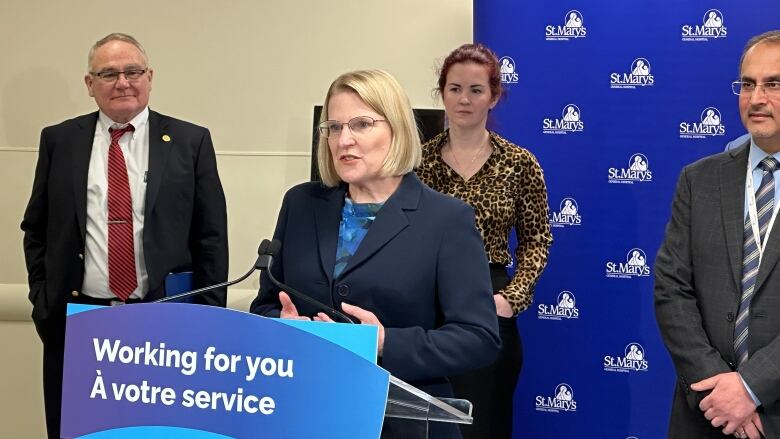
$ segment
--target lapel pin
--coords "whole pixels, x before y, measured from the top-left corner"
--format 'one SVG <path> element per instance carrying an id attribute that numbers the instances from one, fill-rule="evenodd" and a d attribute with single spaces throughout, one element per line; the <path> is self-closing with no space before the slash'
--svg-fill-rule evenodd
<path id="1" fill-rule="evenodd" d="M 169 142 L 171 141 L 171 137 L 169 135 L 165 134 L 162 136 L 162 140 L 165 142 Z"/>

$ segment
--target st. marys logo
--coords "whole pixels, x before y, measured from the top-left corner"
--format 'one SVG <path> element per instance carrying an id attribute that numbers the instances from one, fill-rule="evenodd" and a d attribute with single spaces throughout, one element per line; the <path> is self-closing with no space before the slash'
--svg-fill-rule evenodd
<path id="1" fill-rule="evenodd" d="M 616 262 L 610 261 L 606 263 L 606 277 L 611 278 L 621 278 L 626 279 L 647 277 L 650 276 L 650 267 L 645 252 L 639 248 L 632 248 L 626 255 L 626 262 Z"/>
<path id="2" fill-rule="evenodd" d="M 634 372 L 643 372 L 649 370 L 649 365 L 645 355 L 645 349 L 638 343 L 632 342 L 627 345 L 622 356 L 617 356 L 605 355 L 603 359 L 603 367 L 605 371 L 612 372 L 621 372 L 625 373 Z"/>
<path id="3" fill-rule="evenodd" d="M 679 137 L 688 139 L 695 138 L 702 139 L 715 136 L 724 136 L 726 132 L 725 126 L 723 125 L 720 111 L 715 107 L 707 107 L 700 113 L 700 122 L 681 122 L 679 125 Z"/>
<path id="4" fill-rule="evenodd" d="M 627 167 L 614 167 L 608 169 L 608 182 L 620 184 L 632 184 L 640 182 L 648 182 L 652 181 L 652 174 L 647 157 L 643 154 L 639 153 L 635 153 L 629 159 Z"/>
<path id="5" fill-rule="evenodd" d="M 574 398 L 574 392 L 572 387 L 566 383 L 562 383 L 557 385 L 554 392 L 554 396 L 544 396 L 538 395 L 535 399 L 535 407 L 537 411 L 551 412 L 555 413 L 566 412 L 576 412 L 577 407 L 577 403 Z"/>
<path id="6" fill-rule="evenodd" d="M 550 215 L 550 223 L 552 227 L 560 227 L 558 228 L 573 226 L 578 226 L 582 224 L 582 219 L 579 213 L 579 209 L 577 201 L 573 198 L 567 197 L 561 201 L 558 212 L 552 212 Z"/>
<path id="7" fill-rule="evenodd" d="M 567 41 L 571 39 L 585 38 L 587 35 L 587 28 L 585 27 L 584 20 L 582 13 L 576 10 L 569 10 L 566 14 L 563 21 L 563 25 L 549 25 L 545 27 L 545 39 L 548 41 Z"/>
<path id="8" fill-rule="evenodd" d="M 579 310 L 577 306 L 575 295 L 570 291 L 563 290 L 558 294 L 555 304 L 541 304 L 537 305 L 537 313 L 538 319 L 547 320 L 554 320 L 575 319 L 579 319 Z"/>
<path id="9" fill-rule="evenodd" d="M 505 84 L 513 84 L 518 82 L 519 76 L 516 72 L 516 65 L 514 60 L 509 56 L 504 56 L 499 59 L 500 67 L 501 81 Z"/>
<path id="10" fill-rule="evenodd" d="M 728 30 L 725 24 L 723 14 L 717 9 L 710 9 L 705 12 L 700 25 L 693 25 L 687 24 L 682 26 L 681 33 L 681 40 L 688 42 L 705 42 L 714 39 L 726 38 Z"/>
<path id="11" fill-rule="evenodd" d="M 654 85 L 654 77 L 651 72 L 651 66 L 649 61 L 644 58 L 637 58 L 631 64 L 629 72 L 617 73 L 610 74 L 610 87 L 614 89 L 634 89 L 638 87 L 646 87 Z"/>
<path id="12" fill-rule="evenodd" d="M 566 134 L 580 132 L 584 130 L 584 124 L 579 107 L 573 104 L 568 104 L 562 110 L 560 118 L 547 118 L 543 119 L 543 134 Z"/>

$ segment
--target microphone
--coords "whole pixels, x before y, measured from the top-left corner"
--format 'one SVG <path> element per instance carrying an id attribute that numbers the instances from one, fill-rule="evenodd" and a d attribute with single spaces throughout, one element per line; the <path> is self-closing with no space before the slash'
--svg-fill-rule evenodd
<path id="1" fill-rule="evenodd" d="M 255 269 L 260 270 L 268 269 L 272 263 L 273 255 L 277 253 L 281 246 L 280 242 L 277 239 L 272 242 L 266 239 L 264 239 L 259 246 L 258 251 L 258 258 L 255 263 Z"/>
<path id="2" fill-rule="evenodd" d="M 274 277 L 271 271 L 271 267 L 273 263 L 273 256 L 281 249 L 281 242 L 275 239 L 269 243 L 265 240 L 259 245 L 263 248 L 263 244 L 268 243 L 266 247 L 266 254 L 259 256 L 256 265 L 256 267 L 267 274 L 270 281 L 276 286 L 290 295 L 295 297 L 313 306 L 326 314 L 334 320 L 340 320 L 346 323 L 355 323 L 349 316 L 318 301 L 305 294 L 298 291 L 290 286 L 280 282 Z"/>

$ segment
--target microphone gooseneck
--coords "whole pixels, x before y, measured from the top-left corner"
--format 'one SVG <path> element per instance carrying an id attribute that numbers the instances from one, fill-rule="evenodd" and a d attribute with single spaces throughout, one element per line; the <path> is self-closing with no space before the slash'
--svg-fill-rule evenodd
<path id="1" fill-rule="evenodd" d="M 318 301 L 296 290 L 290 286 L 278 281 L 273 275 L 271 271 L 271 267 L 273 263 L 273 257 L 281 250 L 281 242 L 275 239 L 271 241 L 264 239 L 260 244 L 258 248 L 258 257 L 255 263 L 249 271 L 237 279 L 193 290 L 179 294 L 162 298 L 149 303 L 160 303 L 174 301 L 201 294 L 220 288 L 227 287 L 238 283 L 246 279 L 256 270 L 264 271 L 268 276 L 269 280 L 277 287 L 283 290 L 296 298 L 301 300 L 311 305 L 325 313 L 334 320 L 340 320 L 347 323 L 355 323 L 349 316 Z"/>
<path id="2" fill-rule="evenodd" d="M 256 269 L 254 266 L 249 271 L 239 278 L 234 280 L 221 283 L 193 290 L 179 294 L 162 298 L 149 303 L 160 303 L 173 301 L 205 293 L 217 289 L 230 286 L 240 282 L 249 277 Z"/>
<path id="3" fill-rule="evenodd" d="M 183 299 L 188 297 L 202 294 L 210 291 L 216 289 L 231 286 L 240 282 L 249 277 L 255 270 L 259 269 L 260 258 L 268 252 L 268 249 L 271 244 L 268 240 L 263 240 L 258 248 L 258 259 L 250 270 L 242 276 L 237 279 L 189 291 L 179 294 L 162 298 L 149 303 L 161 303 Z"/>
<path id="4" fill-rule="evenodd" d="M 355 323 L 349 316 L 314 299 L 277 280 L 273 275 L 271 269 L 273 262 L 273 255 L 277 253 L 281 247 L 281 241 L 274 239 L 267 248 L 268 252 L 268 258 L 263 260 L 263 266 L 259 268 L 267 274 L 270 281 L 276 286 L 287 293 L 317 308 L 335 320 L 340 320 L 346 323 Z M 261 258 L 257 258 L 259 263 Z"/>

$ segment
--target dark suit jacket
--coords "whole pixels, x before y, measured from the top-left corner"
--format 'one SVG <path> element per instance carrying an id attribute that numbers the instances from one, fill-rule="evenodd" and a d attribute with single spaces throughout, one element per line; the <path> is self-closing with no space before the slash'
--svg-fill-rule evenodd
<path id="1" fill-rule="evenodd" d="M 162 297 L 164 278 L 169 272 L 192 269 L 194 286 L 203 286 L 227 280 L 228 254 L 225 198 L 217 171 L 215 155 L 209 131 L 205 128 L 149 111 L 149 158 L 145 210 L 143 245 L 149 284 L 148 300 Z M 80 291 L 83 281 L 86 226 L 87 180 L 91 150 L 98 116 L 97 111 L 43 129 L 32 192 L 21 226 L 24 233 L 24 247 L 30 291 L 29 298 L 33 305 L 33 320 L 45 344 L 49 331 L 62 331 L 61 324 L 48 326 L 46 322 L 63 320 L 67 297 L 74 291 Z M 203 303 L 225 306 L 225 290 L 200 297 Z M 163 141 L 163 135 L 169 136 L 170 142 Z"/>
<path id="2" fill-rule="evenodd" d="M 273 270 L 278 279 L 328 305 L 340 310 L 343 301 L 374 312 L 385 328 L 385 342 L 381 365 L 395 376 L 437 396 L 448 396 L 452 393 L 445 376 L 455 375 L 489 364 L 495 357 L 500 344 L 488 265 L 480 236 L 476 229 L 473 210 L 461 201 L 434 191 L 420 182 L 414 173 L 405 176 L 396 192 L 386 201 L 359 247 L 338 279 L 333 278 L 341 216 L 346 186 L 328 189 L 318 183 L 304 183 L 289 190 L 284 198 L 274 236 L 282 242 L 281 254 L 275 259 Z M 279 316 L 278 289 L 263 275 L 259 295 L 251 305 L 252 312 L 268 316 Z M 310 316 L 317 311 L 305 303 L 293 299 L 300 314 Z"/>
<path id="3" fill-rule="evenodd" d="M 675 364 L 678 377 L 671 417 L 670 438 L 697 438 L 724 437 L 719 429 L 712 428 L 697 406 L 705 395 L 692 391 L 690 384 L 720 373 L 734 371 L 736 360 L 733 345 L 735 322 L 741 296 L 741 270 L 743 251 L 744 196 L 749 143 L 738 148 L 708 157 L 686 167 L 680 176 L 665 239 L 656 259 L 655 270 L 655 309 L 662 336 Z M 762 403 L 759 412 L 768 438 L 780 438 L 780 338 L 780 320 L 776 317 L 780 306 L 780 270 L 776 267 L 780 256 L 780 226 L 774 225 L 760 265 L 749 317 L 749 359 L 737 369 Z"/>

